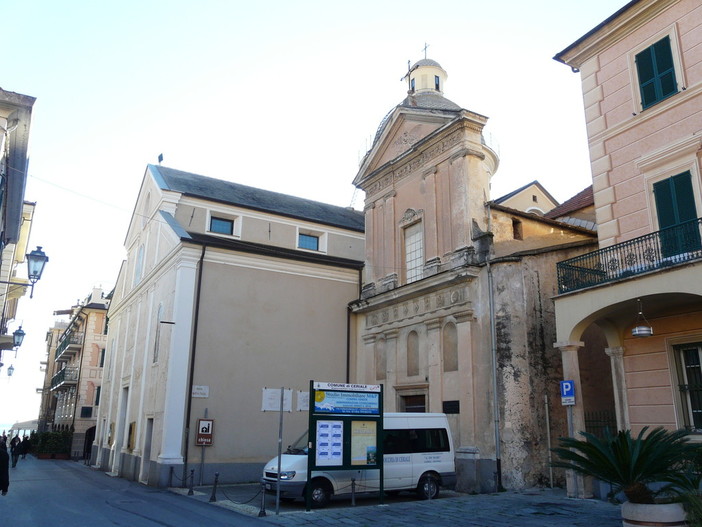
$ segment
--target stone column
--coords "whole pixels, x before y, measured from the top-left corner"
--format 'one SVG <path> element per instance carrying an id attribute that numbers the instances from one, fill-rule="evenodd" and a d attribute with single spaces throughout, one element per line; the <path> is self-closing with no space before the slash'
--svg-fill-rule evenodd
<path id="1" fill-rule="evenodd" d="M 585 431 L 585 423 L 578 355 L 578 349 L 584 346 L 584 342 L 564 342 L 553 345 L 560 349 L 562 355 L 563 375 L 564 380 L 572 380 L 575 387 L 575 405 L 567 407 L 568 413 L 568 435 L 577 438 L 580 431 Z M 592 483 L 591 479 L 567 470 L 566 474 L 567 492 L 569 497 L 580 498 L 592 498 Z"/>
<path id="2" fill-rule="evenodd" d="M 384 411 L 389 412 L 397 412 L 397 398 L 394 388 L 397 384 L 398 340 L 399 330 L 390 330 L 384 334 L 386 340 L 385 345 L 387 368 L 386 381 L 384 393 Z"/>
<path id="3" fill-rule="evenodd" d="M 181 260 L 177 263 L 174 305 L 174 324 L 168 357 L 167 374 L 166 378 L 162 436 L 158 462 L 166 465 L 183 463 L 183 447 L 185 428 L 189 425 L 185 421 L 186 399 L 191 396 L 188 392 L 188 370 L 192 340 L 192 325 L 195 300 L 194 295 L 196 285 L 198 257 L 181 254 Z"/>
<path id="4" fill-rule="evenodd" d="M 393 191 L 384 196 L 384 235 L 383 233 L 384 242 L 382 266 L 383 266 L 382 276 L 388 282 L 392 284 L 392 288 L 397 287 L 400 277 L 398 262 L 398 248 L 396 245 L 396 231 L 397 227 L 395 217 L 395 192 Z"/>
<path id="5" fill-rule="evenodd" d="M 363 351 L 359 353 L 357 358 L 356 371 L 361 375 L 357 375 L 356 382 L 375 384 L 378 380 L 377 373 L 375 370 L 375 351 L 376 335 L 363 334 L 362 338 L 363 344 Z"/>
<path id="6" fill-rule="evenodd" d="M 630 429 L 630 421 L 628 407 L 627 389 L 623 359 L 624 351 L 624 347 L 613 347 L 611 348 L 605 348 L 605 353 L 610 357 L 613 386 L 615 408 L 618 430 Z"/>
<path id="7" fill-rule="evenodd" d="M 442 412 L 443 391 L 442 380 L 442 363 L 440 355 L 441 351 L 441 319 L 437 318 L 425 322 L 426 330 L 426 354 L 427 374 L 426 378 L 429 384 L 428 391 L 428 411 L 438 413 Z"/>
<path id="8" fill-rule="evenodd" d="M 459 430 L 461 447 L 472 447 L 476 446 L 475 427 L 476 429 L 474 406 L 476 395 L 474 391 L 474 376 L 471 322 L 475 319 L 472 310 L 455 315 L 457 334 L 459 385 L 460 425 Z"/>

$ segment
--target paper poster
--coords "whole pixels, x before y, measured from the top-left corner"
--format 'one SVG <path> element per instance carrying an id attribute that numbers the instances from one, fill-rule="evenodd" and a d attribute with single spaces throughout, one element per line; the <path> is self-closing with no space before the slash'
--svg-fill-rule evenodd
<path id="1" fill-rule="evenodd" d="M 316 447 L 316 466 L 341 466 L 343 463 L 343 421 L 325 421 L 317 420 Z"/>

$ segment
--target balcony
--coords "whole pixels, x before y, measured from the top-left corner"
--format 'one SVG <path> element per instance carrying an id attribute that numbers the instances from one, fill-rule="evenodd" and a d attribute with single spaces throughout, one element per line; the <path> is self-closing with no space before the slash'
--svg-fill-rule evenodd
<path id="1" fill-rule="evenodd" d="M 557 263 L 558 290 L 559 294 L 572 292 L 632 277 L 686 263 L 702 260 L 702 217 L 694 220 L 649 234 L 615 245 Z"/>
<path id="2" fill-rule="evenodd" d="M 57 361 L 67 361 L 78 352 L 79 352 L 83 344 L 84 337 L 84 333 L 80 332 L 70 332 L 65 334 L 59 343 L 56 350 L 55 359 Z"/>
<path id="3" fill-rule="evenodd" d="M 66 367 L 53 376 L 51 382 L 51 389 L 52 391 L 66 388 L 77 384 L 79 373 L 78 367 Z"/>

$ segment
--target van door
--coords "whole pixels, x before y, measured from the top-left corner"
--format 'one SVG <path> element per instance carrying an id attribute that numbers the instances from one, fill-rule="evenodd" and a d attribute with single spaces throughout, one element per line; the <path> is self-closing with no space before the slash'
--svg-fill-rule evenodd
<path id="1" fill-rule="evenodd" d="M 384 481 L 386 490 L 398 490 L 412 485 L 412 460 L 410 438 L 410 430 L 402 429 L 386 429 L 384 443 Z"/>
<path id="2" fill-rule="evenodd" d="M 440 473 L 447 472 L 452 462 L 452 455 L 447 428 L 427 428 L 412 430 L 414 434 L 411 447 L 413 451 L 413 478 L 415 487 L 418 483 L 423 474 L 430 471 Z"/>

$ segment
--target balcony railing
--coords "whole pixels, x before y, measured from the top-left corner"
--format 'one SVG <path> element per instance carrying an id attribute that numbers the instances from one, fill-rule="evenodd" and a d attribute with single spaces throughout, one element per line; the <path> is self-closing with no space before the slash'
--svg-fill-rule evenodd
<path id="1" fill-rule="evenodd" d="M 71 332 L 64 335 L 63 339 L 59 343 L 56 350 L 55 359 L 57 360 L 65 354 L 67 356 L 71 351 L 74 355 L 79 350 L 83 343 L 84 337 L 84 333 L 80 332 Z"/>
<path id="2" fill-rule="evenodd" d="M 77 384 L 79 372 L 77 367 L 66 367 L 57 373 L 52 377 L 51 384 L 51 390 L 54 390 L 58 388 L 63 385 L 73 385 Z"/>
<path id="3" fill-rule="evenodd" d="M 557 263 L 558 289 L 560 293 L 566 293 L 666 268 L 675 265 L 702 259 L 702 217 L 694 220 L 649 234 L 612 246 Z"/>

